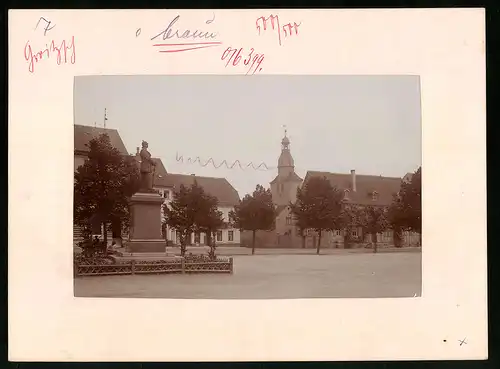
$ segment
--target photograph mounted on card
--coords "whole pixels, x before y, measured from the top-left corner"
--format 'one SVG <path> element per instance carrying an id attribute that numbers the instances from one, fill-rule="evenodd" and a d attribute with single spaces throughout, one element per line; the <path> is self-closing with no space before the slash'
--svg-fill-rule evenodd
<path id="1" fill-rule="evenodd" d="M 484 9 L 443 9 L 317 10 L 313 9 L 201 10 L 13 10 L 9 18 L 9 359 L 24 361 L 257 361 L 486 359 L 487 355 L 485 124 L 485 58 Z"/>

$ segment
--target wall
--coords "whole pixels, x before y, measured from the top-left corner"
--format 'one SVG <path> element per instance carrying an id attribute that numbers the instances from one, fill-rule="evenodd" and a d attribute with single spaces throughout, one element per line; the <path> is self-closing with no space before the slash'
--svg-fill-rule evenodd
<path id="1" fill-rule="evenodd" d="M 281 182 L 278 179 L 278 182 L 274 183 L 270 186 L 273 199 L 273 203 L 277 205 L 287 205 L 291 202 L 294 202 L 296 198 L 296 193 L 299 186 L 301 182 L 295 182 L 291 181 Z"/>
<path id="2" fill-rule="evenodd" d="M 74 155 L 74 168 L 75 172 L 76 170 L 79 166 L 83 165 L 87 157 L 85 156 L 78 155 Z"/>

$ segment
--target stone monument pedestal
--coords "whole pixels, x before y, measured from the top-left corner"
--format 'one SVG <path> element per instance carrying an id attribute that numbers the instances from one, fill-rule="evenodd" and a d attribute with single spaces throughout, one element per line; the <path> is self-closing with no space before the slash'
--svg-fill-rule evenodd
<path id="1" fill-rule="evenodd" d="M 166 241 L 162 238 L 161 231 L 161 224 L 162 218 L 161 207 L 164 200 L 157 192 L 138 192 L 132 196 L 130 203 L 131 220 L 130 229 L 130 239 L 127 245 L 127 251 L 133 253 L 145 253 L 152 252 L 157 253 L 166 253 Z"/>

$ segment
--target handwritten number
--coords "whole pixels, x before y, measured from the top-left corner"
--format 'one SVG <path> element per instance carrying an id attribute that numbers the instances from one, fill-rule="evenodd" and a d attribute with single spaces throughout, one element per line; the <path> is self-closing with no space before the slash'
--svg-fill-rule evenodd
<path id="1" fill-rule="evenodd" d="M 254 53 L 254 48 L 251 48 L 251 50 L 248 56 L 248 57 L 249 58 L 244 60 L 244 65 L 248 65 L 251 59 L 252 55 L 253 51 Z"/>
<path id="2" fill-rule="evenodd" d="M 56 25 L 54 24 L 51 28 L 50 26 L 52 22 L 48 20 L 41 16 L 37 23 L 35 27 L 35 31 L 36 30 L 41 20 L 42 22 L 42 20 L 46 23 L 46 27 L 44 29 L 44 36 L 46 35 L 47 31 L 49 31 L 53 29 Z"/>
<path id="3" fill-rule="evenodd" d="M 261 65 L 264 59 L 264 54 L 254 54 L 255 49 L 251 48 L 246 58 L 243 60 L 243 64 L 247 66 L 252 62 L 250 66 L 246 72 L 246 74 L 254 74 L 258 71 L 259 72 L 262 70 Z M 243 48 L 237 49 L 233 49 L 232 47 L 228 47 L 223 53 L 221 57 L 221 61 L 227 59 L 225 66 L 226 68 L 230 62 L 233 66 L 237 66 L 241 60 L 242 56 Z"/>
<path id="4" fill-rule="evenodd" d="M 224 60 L 232 49 L 230 48 L 232 47 L 228 47 L 224 52 L 221 57 L 221 60 Z"/>
<path id="5" fill-rule="evenodd" d="M 237 53 L 233 61 L 233 66 L 235 66 L 240 62 L 241 58 L 240 54 L 243 49 L 241 48 L 240 48 Z"/>
<path id="6" fill-rule="evenodd" d="M 136 37 L 138 37 L 139 36 L 141 32 L 141 28 L 138 28 L 136 32 Z"/>

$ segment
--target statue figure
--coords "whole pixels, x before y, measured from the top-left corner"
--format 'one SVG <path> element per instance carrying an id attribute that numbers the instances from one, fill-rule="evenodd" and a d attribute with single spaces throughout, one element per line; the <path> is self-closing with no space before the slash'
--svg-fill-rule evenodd
<path id="1" fill-rule="evenodd" d="M 151 159 L 151 155 L 148 150 L 148 144 L 146 141 L 142 141 L 142 148 L 140 152 L 141 163 L 140 167 L 141 179 L 141 191 L 152 192 L 153 190 L 153 180 L 156 163 Z"/>

